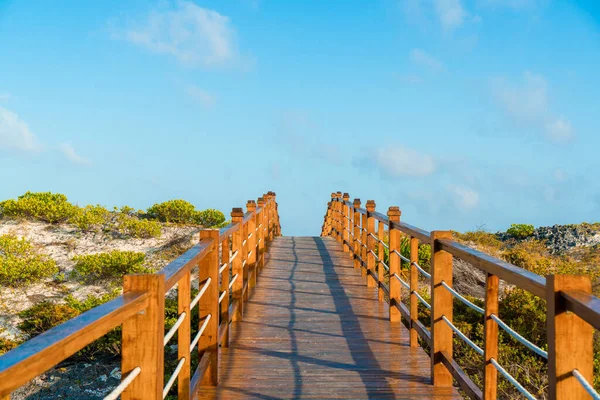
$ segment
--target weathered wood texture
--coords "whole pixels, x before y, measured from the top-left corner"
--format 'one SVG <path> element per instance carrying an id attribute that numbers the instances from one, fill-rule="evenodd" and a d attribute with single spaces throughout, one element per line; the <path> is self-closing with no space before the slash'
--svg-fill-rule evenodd
<path id="1" fill-rule="evenodd" d="M 401 323 L 388 321 L 388 304 L 378 301 L 377 288 L 367 288 L 361 274 L 343 251 L 343 246 L 331 238 L 291 237 L 279 237 L 271 244 L 268 263 L 265 267 L 255 291 L 246 306 L 244 320 L 231 325 L 231 347 L 221 349 L 220 384 L 215 388 L 203 388 L 199 394 L 202 399 L 235 399 L 250 398 L 273 399 L 304 398 L 461 398 L 455 388 L 434 388 L 430 376 L 430 359 L 422 349 L 409 347 L 409 333 Z"/>

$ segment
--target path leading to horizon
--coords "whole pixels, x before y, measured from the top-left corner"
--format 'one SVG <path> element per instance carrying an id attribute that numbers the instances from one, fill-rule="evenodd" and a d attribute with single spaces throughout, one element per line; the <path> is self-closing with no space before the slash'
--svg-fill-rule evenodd
<path id="1" fill-rule="evenodd" d="M 367 288 L 359 270 L 354 269 L 352 261 L 333 238 L 311 237 L 277 237 L 269 250 L 269 261 L 260 275 L 256 289 L 245 309 L 243 321 L 232 324 L 230 347 L 221 349 L 220 385 L 213 389 L 203 389 L 200 399 L 241 399 L 338 398 L 357 399 L 428 398 L 462 399 L 455 388 L 434 388 L 430 378 L 430 358 L 422 349 L 409 347 L 409 331 L 400 323 L 390 323 L 388 319 L 388 304 L 378 301 L 377 289 Z"/>

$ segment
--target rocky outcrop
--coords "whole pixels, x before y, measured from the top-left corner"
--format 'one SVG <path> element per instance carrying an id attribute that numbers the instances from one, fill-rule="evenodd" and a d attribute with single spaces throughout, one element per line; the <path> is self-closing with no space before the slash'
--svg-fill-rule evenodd
<path id="1" fill-rule="evenodd" d="M 594 225 L 584 224 L 579 225 L 556 225 L 549 227 L 540 227 L 535 230 L 533 237 L 534 238 L 545 243 L 552 254 L 561 254 L 576 247 L 589 247 L 600 244 L 600 229 Z"/>

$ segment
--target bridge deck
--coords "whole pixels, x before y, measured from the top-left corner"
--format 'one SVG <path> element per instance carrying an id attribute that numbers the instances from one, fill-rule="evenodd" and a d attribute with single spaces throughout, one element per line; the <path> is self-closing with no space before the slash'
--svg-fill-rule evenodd
<path id="1" fill-rule="evenodd" d="M 431 384 L 429 358 L 421 348 L 409 348 L 408 330 L 401 324 L 388 322 L 387 304 L 378 301 L 376 289 L 367 288 L 359 271 L 353 269 L 352 262 L 333 238 L 279 237 L 273 242 L 269 256 L 270 260 L 260 275 L 256 289 L 245 309 L 243 322 L 232 324 L 231 347 L 221 350 L 220 385 L 215 389 L 202 390 L 202 399 L 234 399 L 249 398 L 272 399 L 307 398 L 421 398 L 461 398 L 455 389 L 434 388 Z"/>

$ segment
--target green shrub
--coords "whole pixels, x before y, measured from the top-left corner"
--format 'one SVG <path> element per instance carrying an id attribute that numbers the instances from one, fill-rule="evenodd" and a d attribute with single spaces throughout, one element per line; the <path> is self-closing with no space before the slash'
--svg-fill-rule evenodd
<path id="1" fill-rule="evenodd" d="M 509 235 L 517 239 L 524 239 L 533 235 L 535 229 L 533 225 L 525 224 L 511 224 L 511 227 L 506 231 Z"/>
<path id="2" fill-rule="evenodd" d="M 147 210 L 147 214 L 152 218 L 157 219 L 163 222 L 178 223 L 195 223 L 197 219 L 196 215 L 197 212 L 193 204 L 181 199 L 175 199 L 160 203 L 154 205 Z"/>
<path id="3" fill-rule="evenodd" d="M 14 235 L 6 234 L 0 236 L 0 284 L 12 286 L 17 286 L 37 282 L 45 278 L 50 277 L 58 272 L 58 268 L 55 261 L 43 254 L 37 252 L 31 243 L 24 238 L 20 239 Z"/>
<path id="4" fill-rule="evenodd" d="M 0 355 L 2 355 L 7 352 L 18 346 L 20 343 L 19 341 L 13 340 L 6 337 L 0 337 Z M 0 328 L 0 334 L 2 334 L 4 330 Z"/>
<path id="5" fill-rule="evenodd" d="M 159 222 L 145 219 L 140 219 L 130 214 L 121 212 L 117 216 L 116 229 L 120 234 L 137 238 L 157 238 L 161 236 L 162 228 Z"/>
<path id="6" fill-rule="evenodd" d="M 64 222 L 74 215 L 77 209 L 76 206 L 69 203 L 65 195 L 48 192 L 27 192 L 23 195 L 19 196 L 17 200 L 7 200 L 0 203 L 3 215 L 11 217 L 30 218 L 52 223 Z"/>
<path id="7" fill-rule="evenodd" d="M 119 251 L 115 250 L 107 253 L 102 253 L 86 255 L 76 256 L 72 259 L 75 263 L 73 274 L 85 282 L 92 282 L 101 279 L 108 279 L 119 278 L 127 274 L 151 272 L 150 269 L 144 266 L 145 256 L 143 253 L 127 251 Z"/>
<path id="8" fill-rule="evenodd" d="M 205 209 L 207 210 L 200 211 L 196 213 L 196 223 L 206 228 L 214 228 L 223 227 L 221 226 L 226 220 L 225 215 L 221 211 L 213 209 Z"/>
<path id="9" fill-rule="evenodd" d="M 83 231 L 96 231 L 100 229 L 110 221 L 110 212 L 105 207 L 98 205 L 95 206 L 89 205 L 83 208 L 77 208 L 73 216 L 68 221 L 73 224 Z"/>

